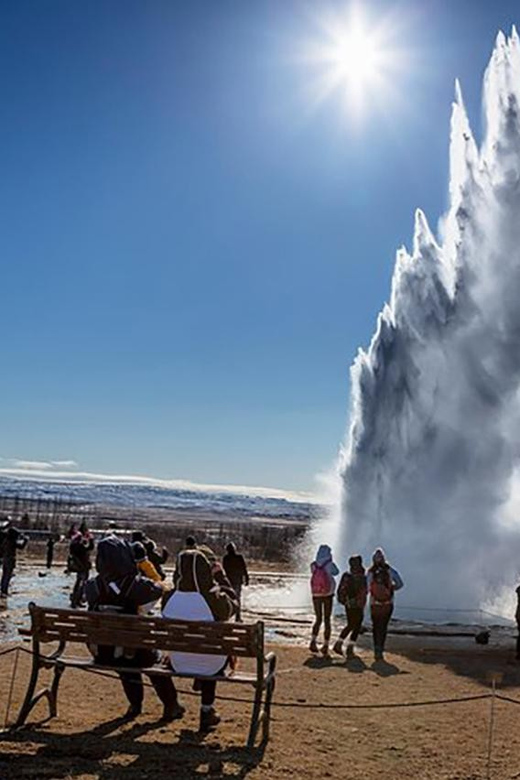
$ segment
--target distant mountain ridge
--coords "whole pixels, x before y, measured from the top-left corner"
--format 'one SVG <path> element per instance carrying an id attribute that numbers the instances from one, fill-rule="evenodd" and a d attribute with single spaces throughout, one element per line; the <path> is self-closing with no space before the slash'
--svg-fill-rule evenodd
<path id="1" fill-rule="evenodd" d="M 243 491 L 234 493 L 231 489 L 210 490 L 167 487 L 156 484 L 144 484 L 90 479 L 81 481 L 76 478 L 42 478 L 0 475 L 0 495 L 36 499 L 49 499 L 60 498 L 80 503 L 134 508 L 150 508 L 178 510 L 195 510 L 225 514 L 250 516 L 255 515 L 262 517 L 309 518 L 313 516 L 318 508 L 318 503 L 293 500 L 277 496 L 270 496 L 265 494 L 266 489 L 262 489 L 262 495 L 249 494 Z"/>

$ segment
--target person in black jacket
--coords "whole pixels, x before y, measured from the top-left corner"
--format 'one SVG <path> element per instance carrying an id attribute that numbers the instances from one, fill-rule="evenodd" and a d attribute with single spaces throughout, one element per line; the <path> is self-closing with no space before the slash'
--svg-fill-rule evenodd
<path id="1" fill-rule="evenodd" d="M 68 569 L 76 574 L 76 578 L 70 598 L 70 603 L 72 608 L 77 608 L 84 606 L 85 586 L 89 576 L 92 565 L 91 560 L 91 553 L 94 548 L 94 540 L 92 535 L 89 531 L 86 523 L 84 520 L 77 531 L 71 529 L 70 533 L 71 535 L 69 548 Z"/>
<path id="2" fill-rule="evenodd" d="M 223 558 L 222 564 L 225 572 L 236 594 L 238 603 L 238 609 L 236 618 L 237 622 L 241 620 L 241 600 L 242 586 L 249 586 L 249 576 L 245 560 L 243 556 L 237 552 L 234 543 L 230 542 L 226 548 L 226 553 Z"/>
<path id="3" fill-rule="evenodd" d="M 13 526 L 9 518 L 4 523 L 1 533 L 0 546 L 0 555 L 2 558 L 2 575 L 0 583 L 0 596 L 5 599 L 8 595 L 9 586 L 16 564 L 16 557 L 18 550 L 24 549 L 29 539 L 19 530 Z"/>
<path id="4" fill-rule="evenodd" d="M 163 595 L 164 591 L 161 585 L 139 575 L 130 545 L 115 536 L 107 536 L 99 542 L 96 562 L 97 576 L 86 583 L 86 594 L 89 610 L 109 613 L 138 614 L 140 607 L 158 601 Z M 97 663 L 113 666 L 128 667 L 129 671 L 118 671 L 129 705 L 125 718 L 132 719 L 141 714 L 144 694 L 142 675 L 136 671 L 132 671 L 132 667 L 152 667 L 159 659 L 159 654 L 156 650 L 138 649 L 129 649 L 100 645 L 95 648 L 94 654 Z M 150 674 L 149 678 L 164 708 L 161 721 L 168 722 L 181 718 L 186 710 L 178 703 L 177 692 L 171 678 L 158 675 Z"/>

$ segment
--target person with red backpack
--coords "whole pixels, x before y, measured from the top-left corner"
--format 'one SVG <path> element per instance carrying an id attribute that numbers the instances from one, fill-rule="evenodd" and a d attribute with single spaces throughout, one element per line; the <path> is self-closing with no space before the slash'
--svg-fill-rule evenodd
<path id="1" fill-rule="evenodd" d="M 382 661 L 388 626 L 394 607 L 394 592 L 403 587 L 403 582 L 398 572 L 388 564 L 383 550 L 379 548 L 373 553 L 372 564 L 368 571 L 368 587 L 370 595 L 370 608 L 372 623 L 375 661 Z"/>
<path id="2" fill-rule="evenodd" d="M 311 564 L 311 578 L 310 583 L 315 619 L 312 630 L 312 637 L 310 642 L 309 649 L 312 653 L 318 653 L 317 641 L 322 622 L 324 622 L 324 641 L 321 650 L 324 656 L 328 655 L 331 632 L 331 619 L 333 602 L 335 590 L 335 576 L 339 574 L 339 569 L 333 561 L 331 549 L 328 545 L 320 545 L 315 559 Z"/>
<path id="3" fill-rule="evenodd" d="M 349 570 L 343 573 L 337 592 L 337 601 L 345 606 L 347 619 L 347 623 L 333 647 L 335 653 L 343 656 L 343 641 L 349 636 L 346 655 L 347 659 L 353 658 L 355 651 L 355 644 L 362 626 L 363 619 L 367 598 L 367 579 L 361 555 L 354 555 L 349 558 Z"/>

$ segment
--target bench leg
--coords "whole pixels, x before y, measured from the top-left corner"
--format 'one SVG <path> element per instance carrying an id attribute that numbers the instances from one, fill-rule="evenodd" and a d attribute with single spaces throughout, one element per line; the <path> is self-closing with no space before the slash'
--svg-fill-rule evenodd
<path id="1" fill-rule="evenodd" d="M 57 714 L 57 700 L 59 684 L 64 670 L 64 665 L 57 662 L 54 666 L 53 680 L 51 686 L 41 690 L 35 695 L 35 691 L 39 676 L 39 672 L 42 667 L 48 667 L 49 664 L 41 660 L 39 653 L 39 648 L 38 643 L 34 643 L 33 648 L 33 658 L 31 674 L 26 694 L 13 728 L 21 727 L 25 723 L 28 716 L 32 709 L 41 698 L 46 697 L 49 704 L 50 717 L 55 717 Z"/>
<path id="2" fill-rule="evenodd" d="M 262 722 L 262 741 L 265 745 L 269 738 L 269 733 L 271 709 L 272 696 L 274 691 L 275 682 L 274 678 L 267 684 L 266 691 L 265 702 L 264 704 Z"/>
<path id="3" fill-rule="evenodd" d="M 61 678 L 65 667 L 61 664 L 57 663 L 54 668 L 53 682 L 49 691 L 49 701 L 50 717 L 57 717 L 57 704 L 58 690 Z"/>
<path id="4" fill-rule="evenodd" d="M 38 679 L 39 671 L 41 667 L 38 654 L 33 651 L 33 657 L 31 674 L 26 694 L 16 721 L 14 725 L 15 728 L 22 726 L 25 722 L 25 721 L 36 701 L 34 693 Z"/>
<path id="5" fill-rule="evenodd" d="M 251 720 L 251 724 L 247 743 L 247 747 L 252 748 L 254 745 L 259 725 L 262 701 L 262 694 L 263 690 L 261 685 L 257 685 L 255 691 L 255 696 Z"/>

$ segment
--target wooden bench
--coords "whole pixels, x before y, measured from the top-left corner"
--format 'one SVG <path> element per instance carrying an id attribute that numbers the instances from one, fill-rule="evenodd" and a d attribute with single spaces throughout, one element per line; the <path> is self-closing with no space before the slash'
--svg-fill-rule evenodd
<path id="1" fill-rule="evenodd" d="M 21 634 L 32 637 L 33 662 L 28 688 L 14 728 L 24 724 L 31 710 L 42 697 L 47 698 L 51 717 L 57 716 L 58 684 L 65 668 L 100 669 L 121 672 L 135 671 L 155 675 L 194 678 L 193 674 L 178 673 L 160 664 L 149 667 L 122 667 L 97 664 L 93 658 L 75 657 L 66 652 L 68 643 L 120 646 L 127 648 L 212 654 L 256 659 L 256 673 L 231 672 L 209 677 L 196 675 L 202 680 L 252 685 L 255 690 L 250 728 L 247 743 L 248 747 L 254 746 L 259 728 L 262 724 L 262 742 L 268 741 L 271 703 L 275 684 L 276 656 L 271 652 L 264 656 L 264 625 L 261 620 L 253 624 L 172 620 L 160 617 L 149 617 L 42 607 L 30 602 L 31 629 L 20 629 Z M 51 684 L 35 694 L 39 673 L 42 668 L 54 670 Z M 46 656 L 41 652 L 40 644 L 59 642 L 57 649 Z"/>

